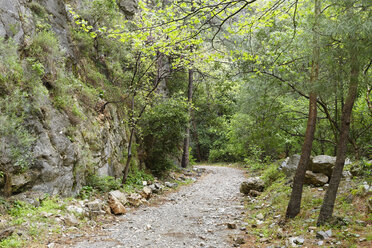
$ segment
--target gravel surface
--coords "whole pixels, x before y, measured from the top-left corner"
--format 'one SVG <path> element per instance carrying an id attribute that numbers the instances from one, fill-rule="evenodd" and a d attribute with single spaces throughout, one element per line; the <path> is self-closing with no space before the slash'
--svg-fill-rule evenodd
<path id="1" fill-rule="evenodd" d="M 241 197 L 239 191 L 239 185 L 245 179 L 242 171 L 237 169 L 225 167 L 199 166 L 205 168 L 208 173 L 192 185 L 183 187 L 177 192 L 172 193 L 168 195 L 165 203 L 159 206 L 143 207 L 133 212 L 127 214 L 119 218 L 120 221 L 112 225 L 107 231 L 107 236 L 91 237 L 87 240 L 74 246 L 81 248 L 85 247 L 89 248 L 118 247 L 126 248 L 133 247 L 157 247 L 161 248 L 170 247 L 211 247 L 219 248 L 232 247 L 232 237 L 238 236 L 241 231 L 239 230 L 240 224 L 244 216 L 242 213 L 244 207 L 241 201 Z M 236 229 L 231 229 L 227 227 L 227 223 L 236 224 Z"/>

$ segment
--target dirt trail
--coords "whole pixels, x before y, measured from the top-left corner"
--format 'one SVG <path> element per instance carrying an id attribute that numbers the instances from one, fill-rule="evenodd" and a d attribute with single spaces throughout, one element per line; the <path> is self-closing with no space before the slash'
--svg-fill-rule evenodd
<path id="1" fill-rule="evenodd" d="M 243 218 L 242 212 L 243 207 L 239 193 L 239 185 L 245 179 L 242 171 L 237 169 L 225 167 L 199 166 L 205 168 L 209 173 L 193 184 L 182 188 L 177 192 L 168 195 L 165 203 L 159 206 L 147 207 L 143 207 L 136 211 L 127 214 L 119 218 L 119 222 L 111 226 L 107 231 L 107 236 L 91 237 L 86 241 L 75 245 L 74 247 L 85 248 L 94 248 L 115 247 L 119 248 L 140 247 L 163 248 L 170 247 L 174 248 L 179 247 L 211 247 L 220 248 L 232 247 L 232 236 L 239 235 L 239 224 Z M 237 223 L 237 229 L 228 229 L 226 223 Z"/>

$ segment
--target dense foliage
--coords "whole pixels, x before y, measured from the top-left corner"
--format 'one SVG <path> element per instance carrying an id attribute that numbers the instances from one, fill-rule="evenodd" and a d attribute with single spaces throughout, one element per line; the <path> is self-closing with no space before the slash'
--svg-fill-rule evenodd
<path id="1" fill-rule="evenodd" d="M 71 18 L 70 29 L 77 60 L 72 62 L 65 58 L 65 51 L 59 50 L 59 41 L 48 22 L 48 16 L 43 7 L 35 2 L 30 5 L 37 28 L 24 49 L 21 61 L 13 43 L 3 41 L 0 48 L 1 56 L 0 100 L 1 104 L 1 135 L 15 134 L 12 145 L 14 164 L 23 168 L 33 163 L 28 156 L 34 137 L 24 128 L 25 116 L 37 106 L 30 95 L 45 94 L 47 88 L 55 106 L 65 112 L 74 125 L 84 120 L 83 109 L 76 101 L 74 94 L 88 107 L 94 108 L 99 98 L 107 104 L 117 104 L 122 112 L 124 121 L 133 137 L 129 142 L 134 144 L 127 152 L 128 165 L 132 164 L 131 155 L 143 154 L 145 165 L 156 173 L 178 164 L 185 127 L 191 122 L 191 136 L 192 156 L 201 161 L 243 161 L 249 159 L 264 161 L 280 158 L 300 152 L 306 126 L 307 112 L 307 99 L 311 90 L 318 94 L 318 109 L 317 126 L 312 153 L 334 155 L 340 128 L 340 119 L 347 92 L 350 63 L 349 48 L 354 45 L 358 54 L 360 71 L 360 85 L 352 116 L 349 140 L 349 156 L 371 158 L 371 73 L 371 4 L 367 1 L 322 1 L 323 9 L 319 28 L 320 64 L 319 80 L 309 88 L 310 71 L 312 60 L 313 15 L 311 1 L 220 1 L 206 0 L 189 2 L 181 1 L 166 2 L 150 1 L 139 1 L 136 15 L 127 16 L 121 11 L 117 1 L 109 0 L 84 1 L 83 7 L 71 1 L 67 8 Z M 195 70 L 194 76 L 195 84 L 191 115 L 188 117 L 187 94 L 187 71 L 191 68 Z M 18 109 L 18 115 L 13 114 L 14 109 Z M 10 97 L 17 100 L 9 102 Z"/>

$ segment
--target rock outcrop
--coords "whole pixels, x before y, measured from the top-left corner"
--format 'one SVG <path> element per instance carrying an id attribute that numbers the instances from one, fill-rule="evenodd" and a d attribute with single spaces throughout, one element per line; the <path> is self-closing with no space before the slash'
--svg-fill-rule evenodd
<path id="1" fill-rule="evenodd" d="M 315 173 L 311 171 L 307 170 L 305 176 L 305 182 L 306 184 L 310 184 L 316 186 L 321 186 L 325 185 L 328 181 L 329 180 L 328 176 L 325 175 L 321 173 Z"/>
<path id="2" fill-rule="evenodd" d="M 328 182 L 332 174 L 332 172 L 336 162 L 336 157 L 325 155 L 319 155 L 311 158 L 310 157 L 310 161 L 307 167 L 305 178 L 305 183 L 310 184 L 316 186 L 322 186 Z M 287 157 L 282 163 L 278 169 L 285 173 L 287 177 L 292 179 L 294 176 L 300 160 L 300 155 L 295 154 L 290 157 Z M 344 171 L 343 173 L 343 177 L 351 177 L 350 172 Z M 351 163 L 349 159 L 346 158 L 345 165 Z"/>
<path id="3" fill-rule="evenodd" d="M 122 203 L 110 192 L 108 196 L 108 203 L 112 212 L 116 215 L 123 214 L 127 213 L 126 212 L 126 210 Z"/>
<path id="4" fill-rule="evenodd" d="M 28 112 L 22 124 L 33 139 L 32 143 L 27 155 L 27 167 L 15 166 L 18 162 L 13 159 L 14 148 L 11 146 L 13 137 L 0 134 L 0 171 L 9 173 L 11 180 L 11 194 L 17 194 L 29 190 L 43 192 L 53 195 L 72 196 L 78 194 L 85 181 L 86 170 L 90 170 L 101 176 L 120 176 L 123 169 L 124 150 L 127 145 L 127 129 L 123 121 L 123 115 L 114 104 L 107 105 L 103 110 L 94 106 L 101 106 L 106 102 L 97 95 L 88 105 L 86 100 L 77 93 L 73 97 L 75 108 L 79 110 L 79 116 L 57 107 L 51 96 L 53 93 L 49 91 L 53 86 L 49 77 L 54 77 L 52 68 L 45 66 L 44 85 L 38 96 L 28 97 L 33 108 Z M 68 13 L 65 1 L 53 0 L 0 0 L 0 38 L 13 41 L 22 49 L 28 49 L 37 30 L 38 22 L 41 18 L 57 38 L 60 51 L 66 59 L 72 62 L 64 68 L 68 74 L 68 67 L 72 67 L 77 60 L 76 48 L 71 38 L 71 18 Z M 83 3 L 79 0 L 68 2 L 77 6 Z M 5 181 L 0 179 L 0 189 L 4 188 Z"/>
<path id="5" fill-rule="evenodd" d="M 315 172 L 316 173 L 321 173 L 329 177 L 331 177 L 333 168 L 336 162 L 336 157 L 334 157 L 326 155 L 320 155 L 313 157 L 311 160 L 311 166 L 310 164 L 311 171 Z"/>
<path id="6" fill-rule="evenodd" d="M 258 177 L 253 177 L 249 178 L 244 182 L 240 185 L 240 192 L 246 195 L 250 194 L 250 192 L 251 190 L 261 192 L 264 190 L 264 184 L 263 180 Z"/>

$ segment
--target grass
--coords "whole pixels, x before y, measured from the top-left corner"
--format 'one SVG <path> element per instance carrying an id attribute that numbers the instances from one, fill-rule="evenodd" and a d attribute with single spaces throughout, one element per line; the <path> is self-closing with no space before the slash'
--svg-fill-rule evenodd
<path id="1" fill-rule="evenodd" d="M 56 233 L 60 232 L 60 224 L 52 217 L 45 217 L 45 212 L 51 215 L 63 215 L 67 213 L 66 206 L 68 199 L 62 199 L 55 197 L 48 197 L 44 199 L 39 207 L 35 207 L 22 201 L 14 201 L 9 208 L 7 218 L 9 221 L 9 226 L 13 226 L 17 231 L 22 233 L 22 235 L 14 234 L 0 242 L 0 247 L 23 247 L 30 242 L 37 243 L 42 243 L 49 232 Z"/>
<path id="2" fill-rule="evenodd" d="M 329 240 L 333 243 L 327 244 L 324 247 L 358 247 L 372 247 L 372 225 L 371 214 L 367 213 L 365 198 L 359 190 L 356 194 L 354 189 L 358 189 L 363 182 L 360 178 L 349 182 L 342 181 L 336 201 L 334 212 L 334 216 L 339 216 L 346 222 L 343 226 L 335 222 L 321 227 L 316 227 L 316 223 L 325 192 L 322 188 L 316 188 L 308 186 L 304 186 L 301 210 L 300 214 L 295 218 L 290 220 L 282 225 L 284 218 L 291 191 L 291 188 L 286 178 L 276 170 L 277 165 L 273 164 L 266 167 L 260 170 L 255 169 L 255 173 L 258 173 L 265 182 L 266 188 L 264 192 L 253 201 L 246 201 L 247 215 L 246 214 L 247 232 L 250 242 L 243 247 L 256 247 L 261 243 L 265 248 L 265 243 L 259 240 L 263 238 L 268 238 L 271 245 L 284 246 L 289 237 L 302 236 L 306 239 L 304 246 L 311 247 L 319 247 L 315 235 L 317 231 L 332 229 L 333 237 Z M 258 226 L 256 216 L 261 212 L 265 217 L 264 222 Z M 366 239 L 366 241 L 359 241 L 362 239 Z M 341 245 L 336 243 L 341 241 Z"/>

